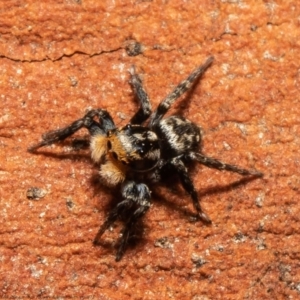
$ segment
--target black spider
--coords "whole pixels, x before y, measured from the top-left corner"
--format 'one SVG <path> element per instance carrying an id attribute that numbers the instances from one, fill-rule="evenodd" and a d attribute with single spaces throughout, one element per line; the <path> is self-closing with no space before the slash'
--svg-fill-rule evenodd
<path id="1" fill-rule="evenodd" d="M 132 233 L 136 223 L 146 212 L 150 206 L 151 193 L 148 187 L 143 181 L 147 180 L 159 182 L 165 170 L 172 170 L 177 173 L 184 189 L 190 194 L 195 208 L 199 217 L 206 222 L 210 222 L 209 217 L 202 211 L 195 188 L 189 175 L 186 164 L 191 161 L 196 161 L 208 167 L 220 170 L 225 170 L 238 173 L 242 175 L 252 175 L 260 177 L 264 174 L 255 170 L 251 171 L 221 162 L 213 158 L 203 155 L 198 149 L 201 138 L 200 128 L 195 124 L 181 116 L 172 116 L 162 119 L 176 99 L 189 89 L 195 80 L 200 77 L 211 64 L 214 58 L 210 56 L 204 64 L 191 73 L 186 80 L 182 81 L 159 105 L 156 111 L 151 114 L 151 105 L 147 94 L 143 87 L 141 80 L 133 66 L 130 71 L 133 90 L 140 102 L 141 106 L 126 126 L 117 129 L 108 111 L 101 109 L 92 109 L 82 118 L 63 128 L 45 133 L 41 142 L 29 148 L 29 151 L 33 152 L 41 147 L 61 141 L 70 136 L 83 127 L 87 128 L 91 136 L 90 146 L 92 159 L 100 165 L 100 177 L 107 186 L 121 186 L 121 193 L 123 198 L 109 214 L 97 233 L 94 243 L 97 244 L 102 235 L 110 225 L 116 221 L 119 216 L 126 214 L 127 218 L 122 234 L 116 256 L 116 261 L 119 261 L 124 253 L 128 240 Z M 147 127 L 141 125 L 150 117 Z M 100 121 L 94 121 L 95 116 Z"/>

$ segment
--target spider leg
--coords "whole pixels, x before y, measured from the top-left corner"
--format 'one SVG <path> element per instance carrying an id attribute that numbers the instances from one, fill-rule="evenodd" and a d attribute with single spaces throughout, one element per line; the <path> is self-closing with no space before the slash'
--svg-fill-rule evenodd
<path id="1" fill-rule="evenodd" d="M 132 205 L 133 204 L 131 200 L 132 199 L 126 199 L 122 201 L 111 211 L 106 219 L 106 220 L 101 226 L 93 242 L 95 245 L 98 244 L 99 241 L 101 237 L 108 228 L 117 220 L 118 216 L 122 214 L 122 213 L 125 209 L 129 209 Z"/>
<path id="2" fill-rule="evenodd" d="M 175 169 L 179 176 L 181 183 L 184 188 L 191 196 L 193 203 L 194 206 L 199 216 L 202 220 L 206 222 L 211 223 L 211 221 L 209 217 L 203 211 L 199 202 L 198 196 L 197 192 L 189 175 L 186 167 L 181 159 L 181 155 L 180 157 L 176 157 L 170 160 L 168 163 L 172 165 Z"/>
<path id="3" fill-rule="evenodd" d="M 133 181 L 128 181 L 123 185 L 122 190 L 122 196 L 126 199 L 121 202 L 111 211 L 106 220 L 100 228 L 94 240 L 94 244 L 97 244 L 99 240 L 108 227 L 116 221 L 119 216 L 125 212 L 128 213 L 129 216 L 124 227 L 122 231 L 122 236 L 120 240 L 120 244 L 116 256 L 116 261 L 119 261 L 122 257 L 126 249 L 127 244 L 131 234 L 137 222 L 146 212 L 150 206 L 150 195 L 151 193 L 149 189 L 146 185 L 142 183 L 138 184 Z M 133 207 L 135 210 L 132 212 Z"/>
<path id="4" fill-rule="evenodd" d="M 159 105 L 156 111 L 151 115 L 150 122 L 150 128 L 154 128 L 156 126 L 166 113 L 174 102 L 185 92 L 190 88 L 194 81 L 202 75 L 207 69 L 211 64 L 214 59 L 213 55 L 206 60 L 204 64 L 200 66 L 189 75 L 186 80 L 182 81 Z"/>
<path id="5" fill-rule="evenodd" d="M 104 135 L 109 130 L 115 128 L 114 122 L 109 114 L 106 110 L 98 109 L 93 109 L 88 112 L 84 117 L 75 121 L 69 125 L 63 128 L 47 132 L 42 137 L 42 141 L 36 144 L 29 147 L 27 151 L 33 152 L 37 150 L 38 148 L 58 142 L 63 140 L 70 136 L 80 129 L 86 127 L 91 135 L 99 134 Z M 97 116 L 101 124 L 92 119 Z"/>
<path id="6" fill-rule="evenodd" d="M 116 261 L 119 261 L 122 257 L 126 249 L 126 246 L 131 233 L 133 231 L 134 227 L 139 219 L 144 215 L 149 208 L 150 206 L 150 202 L 148 201 L 143 200 L 140 207 L 134 211 L 133 215 L 131 216 L 129 220 L 126 224 L 122 232 L 122 237 L 121 239 L 119 248 L 116 255 Z"/>
<path id="7" fill-rule="evenodd" d="M 148 95 L 143 87 L 143 85 L 141 79 L 138 74 L 135 73 L 135 68 L 133 65 L 130 70 L 131 77 L 130 82 L 133 88 L 133 90 L 141 105 L 139 109 L 131 119 L 130 122 L 132 124 L 141 124 L 150 116 L 151 112 L 151 104 Z"/>
<path id="8" fill-rule="evenodd" d="M 251 175 L 259 177 L 263 177 L 263 173 L 260 172 L 256 170 L 249 170 L 243 169 L 235 165 L 224 163 L 218 160 L 211 157 L 208 157 L 200 153 L 194 152 L 189 152 L 189 153 L 185 155 L 185 158 L 196 161 L 210 168 L 212 168 L 220 170 L 224 170 L 237 173 L 244 176 Z"/>

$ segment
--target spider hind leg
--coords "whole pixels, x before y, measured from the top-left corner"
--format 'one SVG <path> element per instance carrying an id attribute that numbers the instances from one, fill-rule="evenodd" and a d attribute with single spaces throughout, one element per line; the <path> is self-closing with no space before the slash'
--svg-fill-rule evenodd
<path id="1" fill-rule="evenodd" d="M 183 187 L 190 195 L 192 199 L 194 207 L 198 214 L 199 218 L 208 223 L 211 223 L 211 221 L 207 214 L 202 210 L 198 197 L 198 194 L 190 177 L 187 169 L 181 158 L 177 157 L 170 160 L 169 163 L 176 171 L 176 172 L 179 176 L 180 181 Z"/>
<path id="2" fill-rule="evenodd" d="M 141 124 L 145 121 L 147 120 L 151 113 L 151 104 L 148 95 L 144 89 L 142 81 L 140 77 L 135 71 L 135 67 L 133 65 L 130 70 L 131 79 L 130 80 L 131 85 L 132 85 L 135 96 L 137 97 L 141 105 L 139 109 L 131 119 L 130 122 L 132 124 Z"/>
<path id="3" fill-rule="evenodd" d="M 157 109 L 150 117 L 150 128 L 154 128 L 158 125 L 160 121 L 164 116 L 170 108 L 173 103 L 184 93 L 191 88 L 191 87 L 196 80 L 204 74 L 204 73 L 212 63 L 215 57 L 211 56 L 204 62 L 204 64 L 200 66 L 190 74 L 187 78 L 177 85 L 177 87 L 158 105 Z"/>
<path id="4" fill-rule="evenodd" d="M 199 217 L 206 222 L 210 222 L 209 218 L 203 211 L 200 205 L 197 192 L 189 175 L 186 163 L 196 161 L 208 167 L 223 170 L 234 172 L 244 176 L 250 175 L 260 177 L 264 175 L 260 172 L 255 170 L 249 170 L 241 168 L 237 166 L 224 163 L 216 159 L 201 154 L 198 150 L 201 143 L 201 130 L 197 125 L 180 116 L 171 116 L 171 117 L 161 120 L 156 127 L 156 131 L 161 140 L 163 161 L 159 170 L 159 176 L 166 169 L 169 167 L 177 173 L 184 189 L 190 194 L 195 208 Z"/>
<path id="5" fill-rule="evenodd" d="M 225 163 L 218 160 L 214 158 L 206 156 L 200 153 L 191 151 L 184 156 L 187 160 L 191 160 L 196 161 L 210 168 L 212 168 L 223 171 L 223 170 L 232 172 L 237 173 L 244 176 L 251 176 L 262 177 L 263 173 L 259 171 L 255 170 L 247 170 L 235 165 Z"/>

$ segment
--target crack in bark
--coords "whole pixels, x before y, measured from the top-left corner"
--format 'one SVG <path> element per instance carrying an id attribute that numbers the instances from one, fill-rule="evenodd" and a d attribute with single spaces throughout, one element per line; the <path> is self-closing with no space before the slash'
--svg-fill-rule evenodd
<path id="1" fill-rule="evenodd" d="M 38 62 L 42 62 L 50 60 L 50 61 L 55 62 L 61 60 L 65 57 L 71 57 L 77 54 L 85 55 L 91 57 L 98 56 L 104 54 L 117 52 L 125 47 L 117 47 L 119 48 L 108 50 L 104 50 L 90 54 L 82 51 L 77 50 L 70 54 L 63 54 L 57 58 L 53 59 L 48 56 L 42 59 L 17 59 L 3 55 L 0 55 L 0 59 L 3 58 L 16 62 L 28 62 L 33 63 Z"/>

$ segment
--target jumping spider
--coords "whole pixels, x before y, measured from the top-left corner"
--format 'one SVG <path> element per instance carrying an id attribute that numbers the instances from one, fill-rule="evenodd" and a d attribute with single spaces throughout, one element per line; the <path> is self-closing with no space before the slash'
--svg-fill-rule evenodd
<path id="1" fill-rule="evenodd" d="M 209 218 L 200 206 L 196 190 L 190 177 L 186 166 L 189 162 L 196 161 L 208 167 L 223 170 L 239 173 L 241 175 L 250 175 L 261 177 L 262 173 L 255 170 L 246 170 L 234 165 L 227 164 L 213 158 L 203 155 L 198 149 L 201 139 L 201 134 L 198 126 L 182 116 L 172 116 L 162 119 L 171 106 L 206 70 L 212 63 L 215 58 L 209 57 L 204 64 L 200 66 L 183 81 L 158 105 L 157 110 L 151 113 L 151 105 L 141 80 L 134 67 L 130 69 L 131 83 L 134 93 L 141 105 L 128 124 L 123 127 L 117 128 L 108 112 L 103 109 L 92 109 L 82 118 L 63 128 L 45 133 L 41 142 L 30 147 L 29 151 L 33 152 L 39 148 L 48 145 L 64 140 L 82 128 L 87 128 L 91 137 L 90 147 L 92 160 L 100 165 L 100 177 L 105 184 L 112 187 L 120 186 L 122 199 L 111 211 L 95 237 L 94 244 L 97 244 L 104 232 L 121 216 L 127 215 L 116 255 L 116 262 L 122 258 L 129 239 L 137 222 L 149 209 L 151 201 L 151 193 L 144 181 L 158 182 L 167 169 L 178 175 L 183 188 L 190 194 L 198 217 L 206 222 L 210 222 Z M 149 117 L 147 125 L 142 126 Z M 99 121 L 94 120 L 95 116 Z"/>

